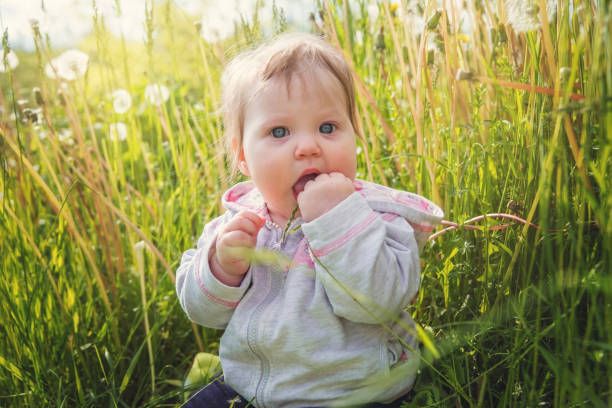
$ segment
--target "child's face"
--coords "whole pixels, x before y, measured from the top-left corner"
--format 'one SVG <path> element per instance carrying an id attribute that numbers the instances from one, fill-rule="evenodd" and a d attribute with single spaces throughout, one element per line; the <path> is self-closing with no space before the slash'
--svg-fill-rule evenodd
<path id="1" fill-rule="evenodd" d="M 343 91 L 338 81 L 321 68 L 298 75 L 294 75 L 288 85 L 284 78 L 277 78 L 255 96 L 245 109 L 243 142 L 240 154 L 241 163 L 240 170 L 252 179 L 265 200 L 272 219 L 278 223 L 286 223 L 297 203 L 297 195 L 313 174 L 340 172 L 352 180 L 356 173 L 356 137 L 349 115 Z"/>

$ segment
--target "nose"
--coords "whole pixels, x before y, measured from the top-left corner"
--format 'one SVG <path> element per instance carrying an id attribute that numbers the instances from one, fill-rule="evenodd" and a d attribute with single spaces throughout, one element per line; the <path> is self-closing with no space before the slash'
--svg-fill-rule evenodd
<path id="1" fill-rule="evenodd" d="M 318 157 L 321 153 L 321 148 L 318 141 L 317 136 L 310 133 L 300 133 L 296 139 L 297 144 L 295 150 L 295 154 L 296 158 Z"/>

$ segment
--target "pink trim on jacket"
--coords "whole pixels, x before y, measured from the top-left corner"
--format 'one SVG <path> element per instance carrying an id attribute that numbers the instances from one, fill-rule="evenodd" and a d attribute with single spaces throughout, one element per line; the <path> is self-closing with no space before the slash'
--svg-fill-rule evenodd
<path id="1" fill-rule="evenodd" d="M 372 213 L 362 221 L 349 230 L 342 236 L 324 247 L 320 249 L 313 249 L 312 252 L 314 256 L 318 257 L 322 257 L 339 248 L 345 244 L 369 226 L 373 222 L 378 218 L 378 213 Z"/>
<path id="2" fill-rule="evenodd" d="M 306 238 L 303 238 L 299 243 L 294 256 L 292 260 L 291 268 L 300 265 L 305 265 L 310 268 L 314 268 L 314 262 L 310 254 L 308 247 L 308 243 Z"/>
<path id="3" fill-rule="evenodd" d="M 224 306 L 231 307 L 236 307 L 239 302 L 232 302 L 228 301 L 218 298 L 209 292 L 206 288 L 201 278 L 200 271 L 200 263 L 203 251 L 199 253 L 195 261 L 195 266 L 194 271 L 196 275 L 196 278 L 198 285 L 203 293 L 209 298 L 215 302 Z"/>

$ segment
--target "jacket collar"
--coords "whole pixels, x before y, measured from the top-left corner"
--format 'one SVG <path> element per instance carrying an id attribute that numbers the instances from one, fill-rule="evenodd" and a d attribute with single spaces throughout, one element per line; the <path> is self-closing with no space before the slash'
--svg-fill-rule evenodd
<path id="1" fill-rule="evenodd" d="M 426 239 L 443 217 L 443 212 L 437 205 L 421 196 L 408 192 L 398 190 L 362 180 L 356 179 L 354 183 L 356 192 L 363 196 L 373 210 L 402 217 L 406 219 L 413 227 L 419 247 L 423 245 Z M 248 180 L 237 184 L 224 193 L 222 200 L 224 207 L 232 211 L 238 212 L 244 210 L 251 210 L 271 222 L 266 205 L 261 194 L 252 181 Z"/>

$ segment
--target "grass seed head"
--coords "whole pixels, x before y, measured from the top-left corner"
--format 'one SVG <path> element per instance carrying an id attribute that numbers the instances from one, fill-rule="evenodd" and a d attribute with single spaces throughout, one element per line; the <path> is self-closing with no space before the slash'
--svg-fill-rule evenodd
<path id="1" fill-rule="evenodd" d="M 437 9 L 433 15 L 427 20 L 426 27 L 427 29 L 432 31 L 436 29 L 439 23 L 440 18 L 442 13 L 442 9 Z"/>
<path id="2" fill-rule="evenodd" d="M 39 107 L 44 105 L 44 100 L 41 91 L 39 87 L 34 87 L 32 90 L 32 92 L 34 99 Z"/>

